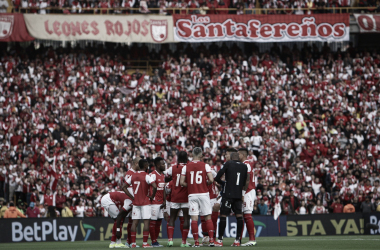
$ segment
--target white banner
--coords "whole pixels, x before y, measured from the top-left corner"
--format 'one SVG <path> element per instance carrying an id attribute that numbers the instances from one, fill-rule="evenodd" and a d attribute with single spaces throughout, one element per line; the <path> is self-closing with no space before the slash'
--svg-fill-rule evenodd
<path id="1" fill-rule="evenodd" d="M 147 15 L 46 15 L 24 14 L 26 25 L 30 35 L 37 39 L 56 40 L 62 41 L 85 40 L 93 40 L 109 42 L 116 42 L 163 43 L 169 43 L 174 42 L 173 31 L 173 19 L 171 16 Z"/>
<path id="2" fill-rule="evenodd" d="M 349 14 L 330 15 L 320 14 L 312 15 L 173 15 L 174 21 L 174 35 L 176 41 L 187 42 L 208 42 L 231 41 L 254 42 L 281 42 L 304 41 L 329 41 L 333 42 L 342 41 L 349 41 L 349 33 L 350 29 L 349 22 Z"/>
<path id="3" fill-rule="evenodd" d="M 380 32 L 380 15 L 366 14 L 354 14 L 355 18 L 360 29 L 360 32 L 363 33 L 376 33 Z"/>

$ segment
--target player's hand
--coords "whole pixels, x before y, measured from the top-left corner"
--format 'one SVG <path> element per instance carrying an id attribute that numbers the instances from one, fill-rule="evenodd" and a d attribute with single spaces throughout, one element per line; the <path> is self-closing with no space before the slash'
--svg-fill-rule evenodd
<path id="1" fill-rule="evenodd" d="M 116 231 L 116 238 L 119 239 L 121 238 L 121 231 Z"/>
<path id="2" fill-rule="evenodd" d="M 166 202 L 164 203 L 160 206 L 160 209 L 165 209 L 166 207 Z"/>
<path id="3" fill-rule="evenodd" d="M 151 201 L 155 198 L 152 196 L 148 196 L 150 195 L 147 196 Z"/>
<path id="4" fill-rule="evenodd" d="M 242 201 L 244 204 L 244 196 L 242 196 Z"/>

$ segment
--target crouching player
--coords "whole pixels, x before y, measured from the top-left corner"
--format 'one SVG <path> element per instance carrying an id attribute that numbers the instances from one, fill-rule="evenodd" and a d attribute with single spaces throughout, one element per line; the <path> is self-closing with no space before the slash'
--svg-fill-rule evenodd
<path id="1" fill-rule="evenodd" d="M 121 191 L 116 192 L 111 192 L 107 194 L 102 197 L 100 203 L 103 208 L 107 211 L 110 217 L 114 219 L 114 225 L 112 231 L 111 244 L 110 242 L 109 248 L 129 248 L 121 243 L 121 232 L 124 220 L 127 214 L 131 211 L 132 207 L 132 200 L 125 193 Z"/>

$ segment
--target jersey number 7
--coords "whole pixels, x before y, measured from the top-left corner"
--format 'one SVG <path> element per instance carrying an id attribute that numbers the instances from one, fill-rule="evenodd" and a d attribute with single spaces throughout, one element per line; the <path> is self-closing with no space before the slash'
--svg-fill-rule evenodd
<path id="1" fill-rule="evenodd" d="M 134 193 L 135 194 L 137 194 L 140 184 L 140 181 L 135 181 L 134 184 L 137 185 L 136 189 Z"/>

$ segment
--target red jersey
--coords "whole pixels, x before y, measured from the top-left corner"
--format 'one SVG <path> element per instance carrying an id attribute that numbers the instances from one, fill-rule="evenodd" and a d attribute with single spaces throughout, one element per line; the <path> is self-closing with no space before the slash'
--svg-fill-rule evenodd
<path id="1" fill-rule="evenodd" d="M 131 168 L 131 169 L 128 170 L 125 177 L 125 181 L 127 182 L 127 179 L 131 177 L 132 175 L 136 173 L 136 171 Z M 132 186 L 130 186 L 129 185 L 128 190 L 134 197 L 133 190 Z"/>
<path id="2" fill-rule="evenodd" d="M 164 199 L 165 183 L 165 178 L 164 174 L 159 174 L 155 169 L 150 175 L 152 183 L 156 183 L 157 187 L 157 191 L 155 196 L 151 204 L 163 204 Z M 150 190 L 151 194 L 153 192 L 153 188 L 151 186 Z"/>
<path id="3" fill-rule="evenodd" d="M 218 197 L 219 192 L 217 186 L 216 187 L 215 182 L 214 182 L 210 185 L 208 185 L 209 195 L 210 195 L 210 199 L 214 199 Z"/>
<path id="4" fill-rule="evenodd" d="M 186 180 L 188 188 L 188 195 L 203 194 L 208 194 L 207 179 L 207 173 L 211 173 L 211 169 L 209 165 L 203 162 L 197 161 L 192 161 L 182 168 L 182 170 L 181 175 L 186 176 Z"/>
<path id="5" fill-rule="evenodd" d="M 94 210 L 93 207 L 87 207 L 85 211 L 86 217 L 94 217 L 94 212 L 93 214 Z"/>
<path id="6" fill-rule="evenodd" d="M 138 206 L 150 205 L 151 203 L 149 199 L 147 198 L 149 191 L 149 187 L 151 183 L 152 183 L 151 178 L 146 172 L 142 171 L 137 171 L 137 172 L 127 179 L 127 184 L 132 185 L 134 197 L 135 197 L 133 201 L 133 205 Z"/>
<path id="7" fill-rule="evenodd" d="M 125 199 L 129 199 L 131 198 L 122 191 L 116 191 L 114 192 L 109 192 L 110 198 L 119 209 L 120 209 L 123 207 Z"/>
<path id="8" fill-rule="evenodd" d="M 183 167 L 187 165 L 183 163 L 179 163 L 179 164 L 172 165 L 167 171 L 167 175 L 172 177 L 172 181 L 173 183 L 171 189 L 171 202 L 180 203 L 187 203 L 188 201 L 188 191 L 187 187 L 182 187 L 180 184 L 180 178 L 182 171 Z"/>
<path id="9" fill-rule="evenodd" d="M 251 165 L 251 161 L 247 160 L 246 159 L 243 163 L 247 165 L 248 169 L 248 173 L 250 174 L 250 179 L 248 189 L 247 187 L 246 193 L 249 193 L 250 191 L 255 189 L 256 188 L 255 185 L 255 177 L 253 169 Z"/>
<path id="10" fill-rule="evenodd" d="M 48 195 L 46 194 L 42 197 L 44 198 L 43 202 L 44 204 L 48 204 L 48 206 L 53 206 L 54 195 L 52 194 Z"/>

